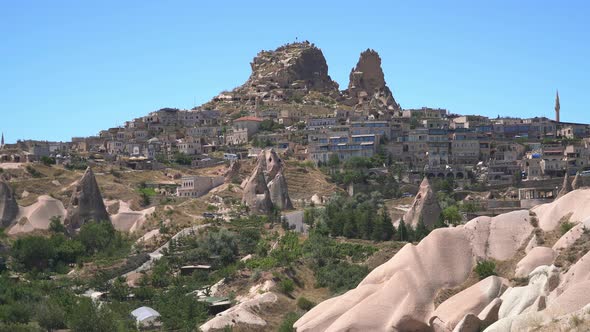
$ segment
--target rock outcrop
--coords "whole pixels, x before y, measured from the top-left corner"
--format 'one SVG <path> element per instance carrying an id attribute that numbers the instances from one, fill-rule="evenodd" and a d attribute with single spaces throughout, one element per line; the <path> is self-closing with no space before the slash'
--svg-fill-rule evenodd
<path id="1" fill-rule="evenodd" d="M 560 190 L 557 197 L 558 198 L 565 196 L 565 195 L 573 190 L 571 183 L 569 181 L 569 177 L 566 171 L 561 189 Z"/>
<path id="2" fill-rule="evenodd" d="M 282 210 L 289 209 L 294 209 L 288 193 L 287 183 L 282 170 L 280 170 L 272 180 L 268 184 L 268 186 L 272 203 L 278 208 Z"/>
<path id="3" fill-rule="evenodd" d="M 19 212 L 19 208 L 15 197 L 12 188 L 5 182 L 0 180 L 0 227 L 4 227 L 6 228 L 12 225 L 16 218 Z"/>
<path id="4" fill-rule="evenodd" d="M 293 206 L 288 193 L 287 183 L 284 174 L 284 165 L 274 149 L 261 151 L 258 157 L 256 166 L 250 178 L 245 181 L 242 202 L 248 206 L 253 213 L 269 213 L 274 206 L 280 209 L 292 209 Z"/>
<path id="5" fill-rule="evenodd" d="M 16 218 L 17 222 L 8 230 L 8 234 L 12 235 L 26 233 L 38 230 L 45 230 L 49 229 L 50 223 L 52 218 L 56 217 L 63 221 L 67 213 L 67 212 L 62 202 L 48 195 L 43 195 L 38 197 L 36 202 L 28 206 L 22 207 L 19 209 L 19 213 Z"/>
<path id="6" fill-rule="evenodd" d="M 225 183 L 230 183 L 238 180 L 240 168 L 241 168 L 241 165 L 239 160 L 234 160 L 236 161 L 231 162 L 230 166 L 227 170 L 224 175 Z"/>
<path id="7" fill-rule="evenodd" d="M 103 201 L 103 199 L 97 182 L 95 176 L 90 167 L 88 167 L 83 176 L 77 184 L 70 200 L 67 212 L 67 217 L 65 223 L 69 231 L 74 231 L 78 229 L 84 224 L 92 220 L 99 222 L 106 221 L 111 222 Z"/>
<path id="8" fill-rule="evenodd" d="M 312 91 L 335 99 L 339 98 L 338 84 L 328 76 L 328 66 L 322 51 L 313 44 L 306 41 L 287 44 L 273 50 L 259 52 L 251 63 L 251 74 L 248 80 L 241 86 L 229 92 L 225 92 L 214 98 L 213 102 L 228 101 L 252 106 L 260 102 L 288 102 L 302 98 Z"/>
<path id="9" fill-rule="evenodd" d="M 386 84 L 383 72 L 381 66 L 381 59 L 377 52 L 368 48 L 367 50 L 361 53 L 358 63 L 351 71 L 349 78 L 349 83 L 348 88 L 345 92 L 345 103 L 349 105 L 364 108 L 368 106 L 381 110 L 386 110 L 391 111 L 400 110 L 400 106 L 395 100 L 391 91 Z"/>
<path id="10" fill-rule="evenodd" d="M 549 265 L 557 254 L 553 249 L 536 246 L 530 249 L 528 253 L 517 265 L 517 275 L 528 277 L 528 285 L 509 287 L 502 293 L 506 280 L 500 284 L 487 279 L 458 293 L 435 307 L 435 299 L 442 289 L 452 289 L 465 283 L 477 260 L 481 259 L 503 261 L 515 259 L 515 255 L 523 250 L 537 229 L 531 225 L 533 217 L 538 218 L 540 229 L 550 232 L 557 228 L 562 217 L 569 216 L 571 222 L 577 223 L 580 227 L 575 234 L 565 234 L 559 247 L 567 247 L 576 237 L 590 218 L 590 189 L 572 191 L 554 202 L 536 207 L 531 211 L 524 210 L 511 212 L 494 217 L 478 217 L 461 226 L 434 230 L 417 245 L 407 244 L 389 261 L 373 270 L 356 288 L 344 294 L 321 303 L 307 313 L 294 324 L 298 331 L 452 331 L 461 332 L 482 331 L 493 332 L 534 330 L 540 326 L 562 320 L 578 313 L 590 303 L 590 252 L 581 258 L 564 273 L 557 267 Z"/>
<path id="11" fill-rule="evenodd" d="M 459 286 L 465 282 L 479 259 L 507 260 L 514 256 L 519 249 L 525 246 L 534 229 L 530 224 L 529 211 L 523 210 L 493 217 L 479 217 L 462 226 L 434 230 L 417 245 L 407 244 L 389 261 L 373 270 L 356 288 L 344 294 L 321 303 L 311 310 L 294 324 L 298 331 L 392 331 L 427 331 L 431 329 L 430 321 L 435 315 L 434 299 L 442 289 L 451 289 Z M 445 316 L 451 317 L 453 322 L 463 318 L 462 314 L 471 310 L 463 311 L 455 315 L 450 311 L 453 305 L 442 303 L 437 310 L 443 312 L 445 307 L 449 308 Z M 493 299 L 483 295 L 484 301 L 474 300 L 476 304 L 472 313 L 479 315 L 479 311 Z M 439 319 L 438 322 L 444 326 L 448 324 Z M 455 328 L 452 322 L 448 327 Z"/>
<path id="12" fill-rule="evenodd" d="M 270 196 L 270 192 L 268 188 L 264 173 L 265 164 L 264 159 L 264 151 L 259 155 L 257 163 L 251 175 L 247 180 L 243 190 L 242 203 L 249 207 L 249 208 L 252 213 L 269 214 L 272 210 L 272 202 Z"/>
<path id="13" fill-rule="evenodd" d="M 583 187 L 583 180 L 577 172 L 571 185 L 573 190 L 579 189 Z"/>
<path id="14" fill-rule="evenodd" d="M 415 228 L 419 223 L 421 219 L 427 227 L 432 226 L 438 220 L 441 210 L 437 198 L 430 185 L 428 178 L 425 177 L 422 182 L 419 190 L 410 208 L 403 217 L 405 223 Z"/>

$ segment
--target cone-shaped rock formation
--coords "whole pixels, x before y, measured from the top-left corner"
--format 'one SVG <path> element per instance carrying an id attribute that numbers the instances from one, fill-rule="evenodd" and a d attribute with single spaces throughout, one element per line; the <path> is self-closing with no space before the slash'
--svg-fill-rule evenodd
<path id="1" fill-rule="evenodd" d="M 257 164 L 253 172 L 247 181 L 243 191 L 242 202 L 249 207 L 251 212 L 266 214 L 272 211 L 272 202 L 270 198 L 270 194 L 264 174 L 264 152 L 260 153 Z"/>
<path id="2" fill-rule="evenodd" d="M 378 53 L 368 48 L 366 51 L 362 52 L 356 67 L 351 70 L 349 85 L 345 93 L 348 97 L 346 103 L 351 106 L 366 106 L 370 105 L 379 109 L 385 109 L 391 111 L 399 110 L 400 106 L 395 100 L 391 91 L 386 84 L 381 66 L 381 59 Z"/>
<path id="3" fill-rule="evenodd" d="M 273 206 L 282 209 L 292 209 L 293 205 L 289 197 L 287 183 L 283 172 L 284 166 L 282 161 L 273 149 L 261 151 L 258 157 L 256 166 L 250 177 L 246 181 L 243 193 L 242 202 L 250 207 L 251 211 L 255 213 L 267 213 L 271 211 Z"/>
<path id="4" fill-rule="evenodd" d="M 104 204 L 102 196 L 94 174 L 89 166 L 76 187 L 75 190 L 72 194 L 68 208 L 67 218 L 65 223 L 70 231 L 78 229 L 85 223 L 92 220 L 97 221 L 111 221 Z"/>
<path id="5" fill-rule="evenodd" d="M 411 207 L 404 216 L 404 220 L 407 225 L 410 225 L 415 228 L 419 223 L 421 219 L 427 227 L 432 226 L 438 219 L 441 212 L 441 209 L 439 205 L 435 194 L 432 189 L 428 179 L 425 177 L 420 186 L 419 192 L 417 194 Z"/>

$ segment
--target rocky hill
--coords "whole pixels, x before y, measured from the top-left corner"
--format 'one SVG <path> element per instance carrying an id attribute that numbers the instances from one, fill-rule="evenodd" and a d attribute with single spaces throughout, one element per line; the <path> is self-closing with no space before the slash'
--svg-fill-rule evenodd
<path id="1" fill-rule="evenodd" d="M 273 107 L 281 109 L 288 109 L 295 106 L 305 106 L 308 112 L 331 110 L 335 108 L 356 109 L 370 111 L 375 114 L 399 110 L 400 106 L 395 100 L 391 91 L 385 82 L 384 74 L 381 67 L 381 59 L 375 50 L 367 50 L 361 53 L 358 63 L 352 70 L 350 74 L 350 82 L 346 90 L 340 91 L 337 83 L 332 80 L 328 73 L 328 65 L 322 51 L 313 44 L 306 41 L 284 45 L 274 50 L 258 52 L 251 63 L 252 72 L 248 80 L 242 85 L 230 91 L 223 92 L 201 107 L 229 111 L 263 109 L 267 107 Z"/>

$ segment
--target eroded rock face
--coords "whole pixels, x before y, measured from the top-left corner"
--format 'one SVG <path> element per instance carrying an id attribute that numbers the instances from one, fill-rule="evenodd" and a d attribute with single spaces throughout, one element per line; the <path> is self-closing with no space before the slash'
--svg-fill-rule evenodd
<path id="1" fill-rule="evenodd" d="M 65 224 L 70 231 L 73 231 L 78 229 L 84 224 L 92 220 L 97 221 L 110 221 L 108 213 L 104 204 L 102 196 L 97 182 L 95 176 L 90 167 L 88 167 L 82 178 L 77 184 L 75 190 L 72 194 L 68 208 L 67 216 Z"/>
<path id="2" fill-rule="evenodd" d="M 242 202 L 250 208 L 250 211 L 254 213 L 267 214 L 271 212 L 273 205 L 270 196 L 270 192 L 267 185 L 264 173 L 264 152 L 262 152 L 258 159 L 258 162 L 251 176 L 248 178 L 243 191 Z"/>
<path id="3" fill-rule="evenodd" d="M 579 174 L 580 173 L 576 173 L 576 174 L 573 181 L 572 182 L 572 189 L 574 190 L 579 189 L 583 187 L 583 181 Z"/>
<path id="4" fill-rule="evenodd" d="M 292 209 L 293 206 L 288 193 L 287 183 L 283 172 L 284 166 L 282 161 L 273 149 L 269 149 L 260 152 L 257 160 L 257 164 L 252 174 L 245 184 L 242 201 L 255 213 L 268 213 L 272 210 L 273 206 L 282 209 Z"/>
<path id="5" fill-rule="evenodd" d="M 6 228 L 10 226 L 15 220 L 16 216 L 18 215 L 19 209 L 17 202 L 12 189 L 8 184 L 3 181 L 0 181 L 0 226 Z"/>
<path id="6" fill-rule="evenodd" d="M 441 209 L 438 203 L 436 196 L 431 187 L 428 179 L 425 177 L 421 183 L 419 191 L 416 196 L 412 205 L 403 218 L 405 223 L 415 228 L 419 223 L 421 219 L 427 227 L 432 226 L 438 219 L 441 212 Z"/>
<path id="7" fill-rule="evenodd" d="M 230 166 L 224 175 L 224 178 L 226 183 L 230 183 L 238 179 L 239 173 L 241 166 L 240 162 L 237 159 L 230 164 Z"/>
<path id="8" fill-rule="evenodd" d="M 448 330 L 446 323 L 435 315 L 434 299 L 441 289 L 452 289 L 464 283 L 472 271 L 476 261 L 480 259 L 491 259 L 504 260 L 514 256 L 518 249 L 525 245 L 533 229 L 530 224 L 528 211 L 516 211 L 511 213 L 494 217 L 479 218 L 471 221 L 465 225 L 451 228 L 435 229 L 417 245 L 408 244 L 386 263 L 376 268 L 354 289 L 342 295 L 323 302 L 311 310 L 294 324 L 298 331 L 393 331 L 430 331 L 435 325 Z M 439 314 L 454 322 L 463 318 L 464 313 L 473 310 L 473 314 L 481 314 L 492 299 L 500 294 L 503 286 L 493 278 L 482 288 L 476 287 L 468 291 L 480 294 L 477 298 L 470 299 L 471 303 L 465 303 L 464 309 L 458 308 L 458 314 L 451 311 L 453 305 L 447 304 L 448 310 L 441 308 Z"/>
<path id="9" fill-rule="evenodd" d="M 384 78 L 384 74 L 381 67 L 381 59 L 376 51 L 369 49 L 361 53 L 358 63 L 351 71 L 349 78 L 349 82 L 348 89 L 344 92 L 347 96 L 347 103 L 351 106 L 355 105 L 359 106 L 366 105 L 370 105 L 382 109 L 386 109 L 392 111 L 401 109 L 395 100 L 391 91 L 387 86 Z"/>
<path id="10" fill-rule="evenodd" d="M 282 210 L 287 209 L 294 209 L 288 193 L 287 183 L 282 170 L 280 170 L 272 180 L 268 184 L 269 189 L 272 203 L 278 208 Z"/>
<path id="11" fill-rule="evenodd" d="M 232 94 L 238 99 L 243 100 L 261 99 L 286 100 L 296 95 L 301 97 L 311 91 L 317 91 L 337 98 L 339 94 L 337 83 L 332 80 L 328 74 L 328 66 L 321 50 L 309 42 L 301 42 L 284 45 L 274 50 L 259 52 L 251 63 L 252 72 L 245 84 L 233 90 Z"/>
<path id="12" fill-rule="evenodd" d="M 567 173 L 568 172 L 566 172 L 562 186 L 562 187 L 558 194 L 557 198 L 558 198 L 562 197 L 573 190 L 571 183 L 569 181 L 569 177 Z"/>
<path id="13" fill-rule="evenodd" d="M 264 150 L 266 169 L 266 174 L 269 181 L 273 179 L 283 168 L 283 163 L 274 149 L 270 149 L 265 151 Z"/>
<path id="14" fill-rule="evenodd" d="M 508 287 L 508 280 L 495 276 L 491 276 L 487 278 L 453 296 L 437 307 L 433 314 L 441 320 L 449 330 L 453 330 L 462 319 L 468 314 L 477 315 L 495 299 L 499 297 Z"/>

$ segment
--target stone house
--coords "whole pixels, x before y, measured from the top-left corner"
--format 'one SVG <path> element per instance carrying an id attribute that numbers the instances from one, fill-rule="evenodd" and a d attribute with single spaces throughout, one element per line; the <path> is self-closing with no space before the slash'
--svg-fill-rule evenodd
<path id="1" fill-rule="evenodd" d="M 220 176 L 215 177 L 195 176 L 186 176 L 181 178 L 180 186 L 177 189 L 177 196 L 182 197 L 193 197 L 193 198 L 202 196 L 209 192 L 211 189 L 216 187 L 224 183 L 224 177 Z"/>

